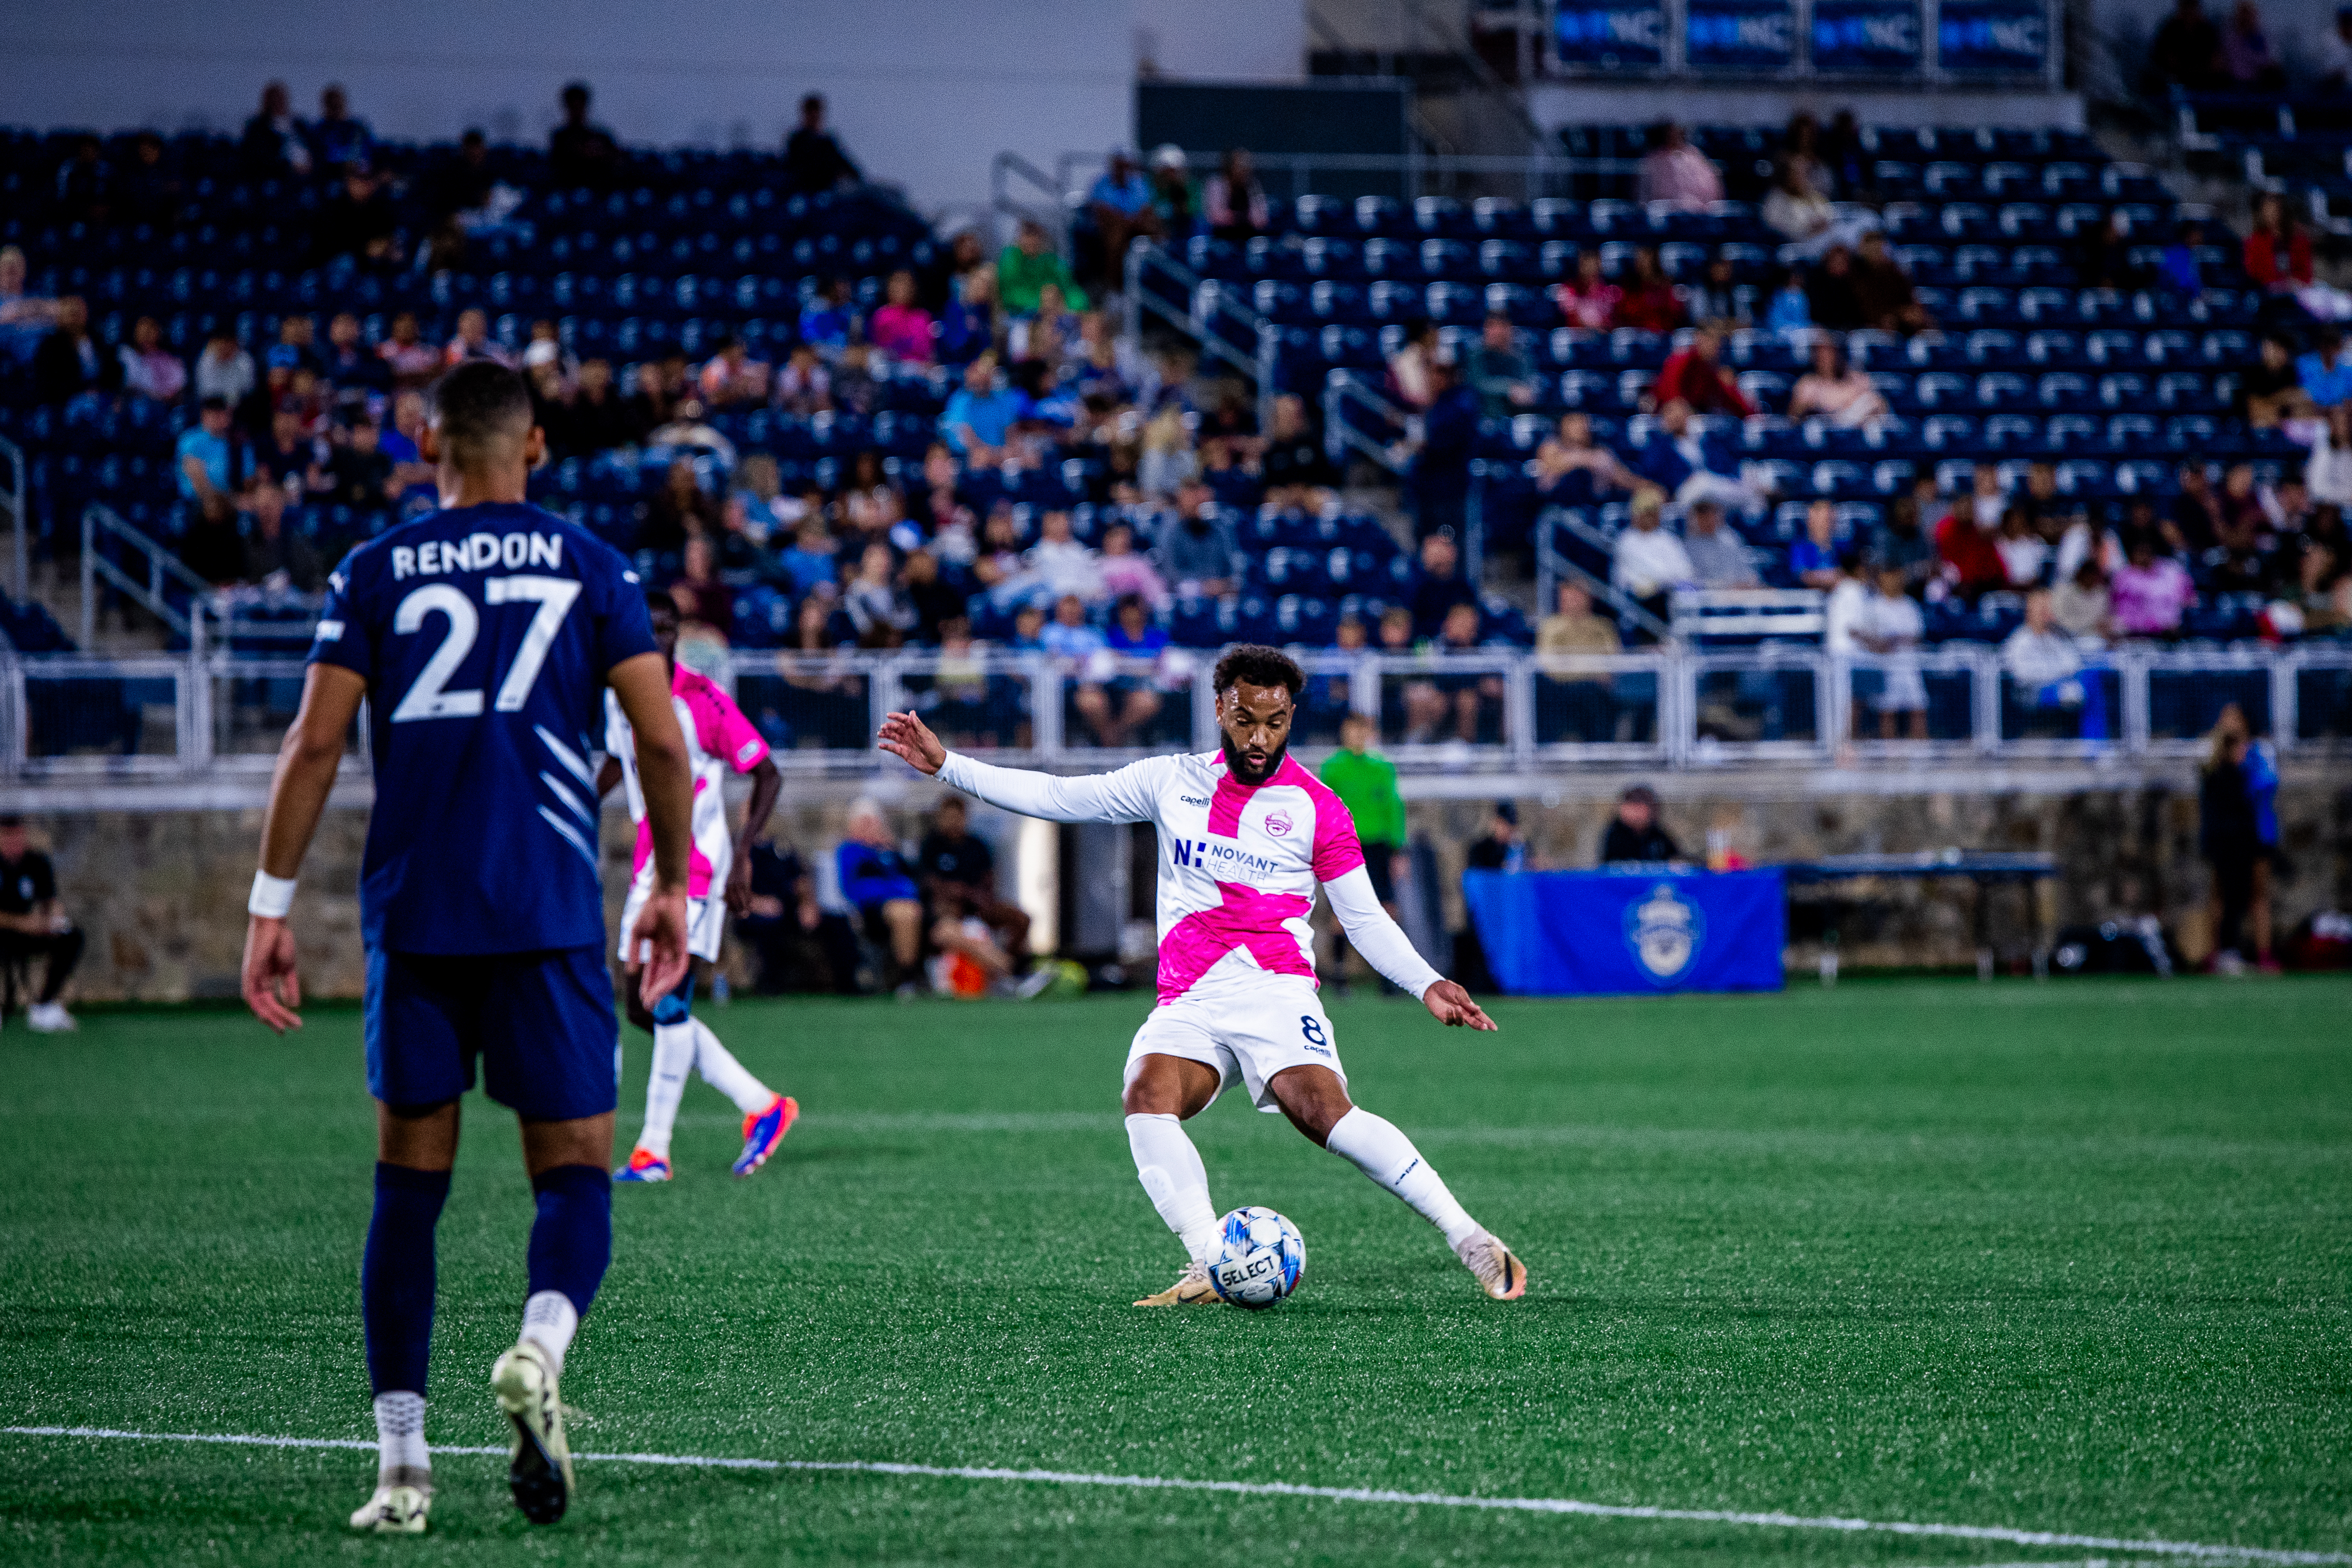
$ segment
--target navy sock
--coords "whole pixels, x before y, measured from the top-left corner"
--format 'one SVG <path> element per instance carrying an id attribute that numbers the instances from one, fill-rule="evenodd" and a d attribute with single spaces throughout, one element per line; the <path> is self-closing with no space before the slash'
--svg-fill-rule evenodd
<path id="1" fill-rule="evenodd" d="M 425 1393 L 436 1286 L 435 1229 L 452 1181 L 448 1171 L 430 1172 L 379 1162 L 375 1166 L 373 1212 L 363 1254 L 362 1275 L 362 1314 L 372 1394 L 400 1392 Z"/>
<path id="2" fill-rule="evenodd" d="M 612 1249 L 611 1176 L 601 1166 L 564 1165 L 543 1170 L 531 1179 L 538 1207 L 528 1251 L 529 1293 L 561 1291 L 583 1320 L 610 1261 Z"/>

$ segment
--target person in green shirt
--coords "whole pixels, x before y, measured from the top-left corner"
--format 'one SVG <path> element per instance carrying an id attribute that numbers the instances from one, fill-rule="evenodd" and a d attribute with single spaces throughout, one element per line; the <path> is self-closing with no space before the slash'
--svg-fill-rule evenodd
<path id="1" fill-rule="evenodd" d="M 1003 249 L 998 265 L 998 298 L 1011 315 L 1027 317 L 1038 311 L 1040 290 L 1045 283 L 1057 284 L 1070 310 L 1084 311 L 1088 308 L 1087 296 L 1079 288 L 1066 261 L 1054 248 L 1044 226 L 1032 218 L 1020 224 L 1014 242 Z"/>
<path id="2" fill-rule="evenodd" d="M 1381 904 L 1395 915 L 1391 858 L 1406 842 L 1406 810 L 1398 789 L 1395 765 L 1370 749 L 1376 732 L 1371 717 L 1352 712 L 1341 722 L 1341 747 L 1326 761 L 1320 772 L 1321 781 L 1338 794 L 1353 819 L 1371 885 Z"/>

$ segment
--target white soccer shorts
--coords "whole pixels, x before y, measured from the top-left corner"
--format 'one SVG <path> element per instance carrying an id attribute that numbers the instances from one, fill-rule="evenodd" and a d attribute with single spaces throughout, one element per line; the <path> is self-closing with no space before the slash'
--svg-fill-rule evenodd
<path id="1" fill-rule="evenodd" d="M 1301 976 L 1264 975 L 1241 987 L 1219 988 L 1207 996 L 1192 992 L 1155 1007 L 1133 1039 L 1124 1079 L 1131 1083 L 1145 1055 L 1161 1054 L 1201 1062 L 1220 1072 L 1220 1093 L 1240 1083 L 1261 1113 L 1280 1110 L 1268 1086 L 1275 1076 L 1288 1068 L 1310 1065 L 1329 1068 L 1346 1082 L 1346 1072 L 1337 1054 L 1336 1037 L 1312 982 Z"/>
<path id="2" fill-rule="evenodd" d="M 709 896 L 688 900 L 688 949 L 691 956 L 713 962 L 718 960 L 727 910 L 723 891 L 715 885 Z M 619 922 L 616 953 L 625 966 L 643 962 L 629 951 L 629 934 L 651 893 L 653 883 L 650 867 L 632 882 Z"/>

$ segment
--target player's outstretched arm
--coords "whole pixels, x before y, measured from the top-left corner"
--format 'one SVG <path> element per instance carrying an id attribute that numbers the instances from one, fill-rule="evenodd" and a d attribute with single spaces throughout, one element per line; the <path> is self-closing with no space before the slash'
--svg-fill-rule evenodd
<path id="1" fill-rule="evenodd" d="M 356 672 L 334 664 L 318 663 L 308 668 L 299 710 L 282 742 L 274 770 L 265 818 L 259 871 L 248 905 L 249 921 L 241 976 L 243 998 L 259 1019 L 278 1033 L 301 1026 L 296 943 L 286 918 L 299 869 L 331 789 L 347 737 L 366 691 L 366 680 Z"/>
<path id="2" fill-rule="evenodd" d="M 1165 758 L 1150 758 L 1106 774 L 1067 778 L 1030 770 L 1002 768 L 949 751 L 917 714 L 910 712 L 887 714 L 877 737 L 877 747 L 900 758 L 916 769 L 985 802 L 1019 814 L 1060 822 L 1133 822 L 1155 820 L 1159 782 L 1164 778 Z"/>
<path id="3" fill-rule="evenodd" d="M 654 888 L 628 936 L 631 954 L 651 951 L 640 975 L 641 996 L 648 1008 L 675 988 L 685 977 L 690 962 L 687 948 L 687 891 L 691 843 L 692 777 L 686 744 L 671 702 L 671 677 L 667 664 L 658 653 L 644 653 L 622 661 L 608 672 L 607 681 L 633 730 L 639 779 L 653 849 Z"/>
<path id="4" fill-rule="evenodd" d="M 1323 885 L 1349 943 L 1379 972 L 1403 989 L 1416 996 L 1442 1024 L 1489 1031 L 1498 1028 L 1460 984 L 1443 977 L 1423 959 L 1377 899 L 1367 871 L 1360 864 Z"/>

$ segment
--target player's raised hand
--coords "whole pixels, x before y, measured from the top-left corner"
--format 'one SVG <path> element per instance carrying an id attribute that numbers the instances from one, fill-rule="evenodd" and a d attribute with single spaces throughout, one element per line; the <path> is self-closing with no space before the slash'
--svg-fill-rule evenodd
<path id="1" fill-rule="evenodd" d="M 1499 1028 L 1459 983 L 1442 979 L 1431 984 L 1422 998 L 1428 1010 L 1442 1023 L 1449 1027 L 1467 1027 L 1485 1031 L 1496 1031 Z"/>
<path id="2" fill-rule="evenodd" d="M 256 915 L 249 917 L 247 937 L 243 958 L 241 984 L 243 997 L 257 1018 L 278 1034 L 303 1026 L 296 1009 L 300 1004 L 296 944 L 287 921 Z"/>
<path id="3" fill-rule="evenodd" d="M 914 711 L 887 714 L 878 734 L 877 747 L 897 756 L 926 776 L 936 776 L 946 761 L 946 748 Z"/>
<path id="4" fill-rule="evenodd" d="M 691 960 L 687 946 L 687 897 L 684 890 L 656 888 L 648 896 L 628 935 L 628 952 L 646 956 L 640 975 L 640 995 L 648 1010 L 685 978 Z"/>

